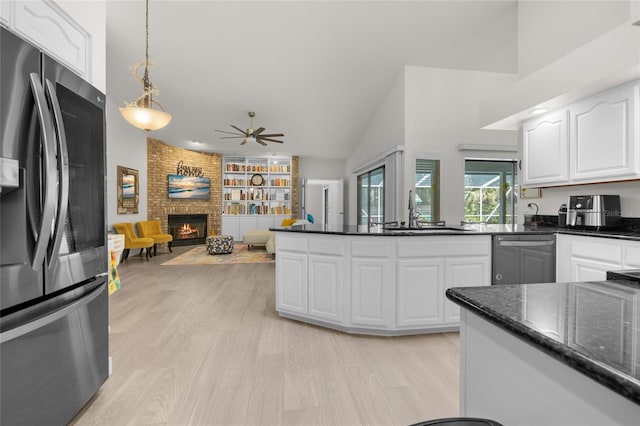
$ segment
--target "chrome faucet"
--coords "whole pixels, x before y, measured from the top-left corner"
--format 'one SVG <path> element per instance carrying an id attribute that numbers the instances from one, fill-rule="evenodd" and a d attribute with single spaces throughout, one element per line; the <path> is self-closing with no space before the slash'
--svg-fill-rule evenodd
<path id="1" fill-rule="evenodd" d="M 398 225 L 398 221 L 378 222 L 372 221 L 370 218 L 368 222 L 367 221 L 368 227 L 368 232 L 370 232 L 371 228 L 374 226 L 380 226 L 391 225 L 396 226 Z"/>

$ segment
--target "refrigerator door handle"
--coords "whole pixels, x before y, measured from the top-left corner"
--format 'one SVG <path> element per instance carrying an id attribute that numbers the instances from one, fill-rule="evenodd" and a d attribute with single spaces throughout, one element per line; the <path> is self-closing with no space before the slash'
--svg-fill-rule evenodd
<path id="1" fill-rule="evenodd" d="M 89 293 L 80 298 L 73 301 L 67 305 L 49 314 L 0 334 L 0 343 L 4 343 L 20 337 L 45 326 L 54 322 L 87 305 L 99 296 L 106 289 L 106 285 L 103 283 Z"/>
<path id="2" fill-rule="evenodd" d="M 57 138 L 57 169 L 59 176 L 57 215 L 53 232 L 53 245 L 51 253 L 49 268 L 53 268 L 58 259 L 58 255 L 64 231 L 68 208 L 69 186 L 69 163 L 66 137 L 60 104 L 53 84 L 50 80 L 45 79 L 46 92 L 51 102 Z"/>
<path id="3" fill-rule="evenodd" d="M 44 90 L 40 82 L 40 75 L 36 73 L 30 73 L 30 83 L 35 102 L 36 108 L 41 126 L 43 141 L 42 145 L 44 157 L 44 202 L 41 221 L 36 238 L 36 243 L 31 265 L 33 270 L 39 271 L 42 266 L 47 249 L 52 230 L 52 225 L 54 218 L 56 198 L 56 171 L 52 164 L 55 160 L 55 145 L 54 140 L 55 136 L 51 116 L 48 108 Z M 28 207 L 32 210 L 33 206 Z"/>

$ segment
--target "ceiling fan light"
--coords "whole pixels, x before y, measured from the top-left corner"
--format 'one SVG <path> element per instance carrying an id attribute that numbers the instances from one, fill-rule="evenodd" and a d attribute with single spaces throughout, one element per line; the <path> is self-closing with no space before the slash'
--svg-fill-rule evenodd
<path id="1" fill-rule="evenodd" d="M 172 119 L 171 115 L 164 111 L 155 109 L 136 106 L 131 104 L 124 107 L 119 107 L 120 112 L 127 122 L 136 127 L 147 131 L 151 131 L 160 129 L 166 126 Z"/>
<path id="2" fill-rule="evenodd" d="M 248 142 L 256 142 L 256 138 L 252 135 L 248 136 L 245 140 Z"/>

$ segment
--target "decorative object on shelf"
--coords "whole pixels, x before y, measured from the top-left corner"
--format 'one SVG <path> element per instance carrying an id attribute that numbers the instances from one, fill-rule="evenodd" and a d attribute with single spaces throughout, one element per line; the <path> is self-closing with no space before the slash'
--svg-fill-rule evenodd
<path id="1" fill-rule="evenodd" d="M 143 84 L 143 94 L 134 101 L 120 108 L 120 112 L 127 122 L 136 127 L 148 131 L 157 130 L 163 128 L 170 122 L 172 117 L 163 109 L 165 108 L 152 97 L 159 95 L 159 90 L 151 82 L 149 78 L 149 67 L 153 66 L 153 62 L 149 61 L 149 0 L 146 0 L 145 43 L 145 61 L 134 65 L 133 70 L 134 77 Z M 138 72 L 143 65 L 144 69 L 142 77 L 138 76 Z M 156 104 L 160 109 L 154 109 L 152 104 Z"/>
<path id="2" fill-rule="evenodd" d="M 137 214 L 138 212 L 139 193 L 138 174 L 138 170 L 121 166 L 117 166 L 117 214 Z"/>
<path id="3" fill-rule="evenodd" d="M 168 198 L 173 199 L 210 199 L 210 179 L 207 177 L 199 177 L 168 174 Z"/>
<path id="4" fill-rule="evenodd" d="M 214 130 L 221 133 L 231 134 L 235 136 L 220 137 L 223 139 L 243 138 L 243 139 L 240 145 L 244 145 L 248 142 L 256 142 L 264 146 L 268 145 L 264 142 L 282 143 L 284 141 L 273 139 L 275 137 L 284 137 L 284 133 L 272 134 L 262 134 L 262 132 L 266 130 L 263 126 L 257 129 L 253 129 L 253 117 L 255 116 L 255 112 L 249 112 L 250 122 L 249 128 L 245 131 L 234 125 L 230 126 L 239 132 L 239 133 L 220 130 Z"/>
<path id="5" fill-rule="evenodd" d="M 264 179 L 262 175 L 260 174 L 254 174 L 251 178 L 251 184 L 254 186 L 262 186 L 264 183 Z"/>

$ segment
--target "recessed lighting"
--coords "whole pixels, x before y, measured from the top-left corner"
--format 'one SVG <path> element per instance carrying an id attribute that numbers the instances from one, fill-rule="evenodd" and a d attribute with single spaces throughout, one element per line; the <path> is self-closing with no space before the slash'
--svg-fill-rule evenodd
<path id="1" fill-rule="evenodd" d="M 194 140 L 190 141 L 194 144 L 198 145 L 202 145 L 204 143 L 199 141 Z"/>
<path id="2" fill-rule="evenodd" d="M 548 111 L 548 108 L 537 108 L 533 110 L 532 109 L 531 114 L 536 115 L 538 115 L 544 113 Z"/>

